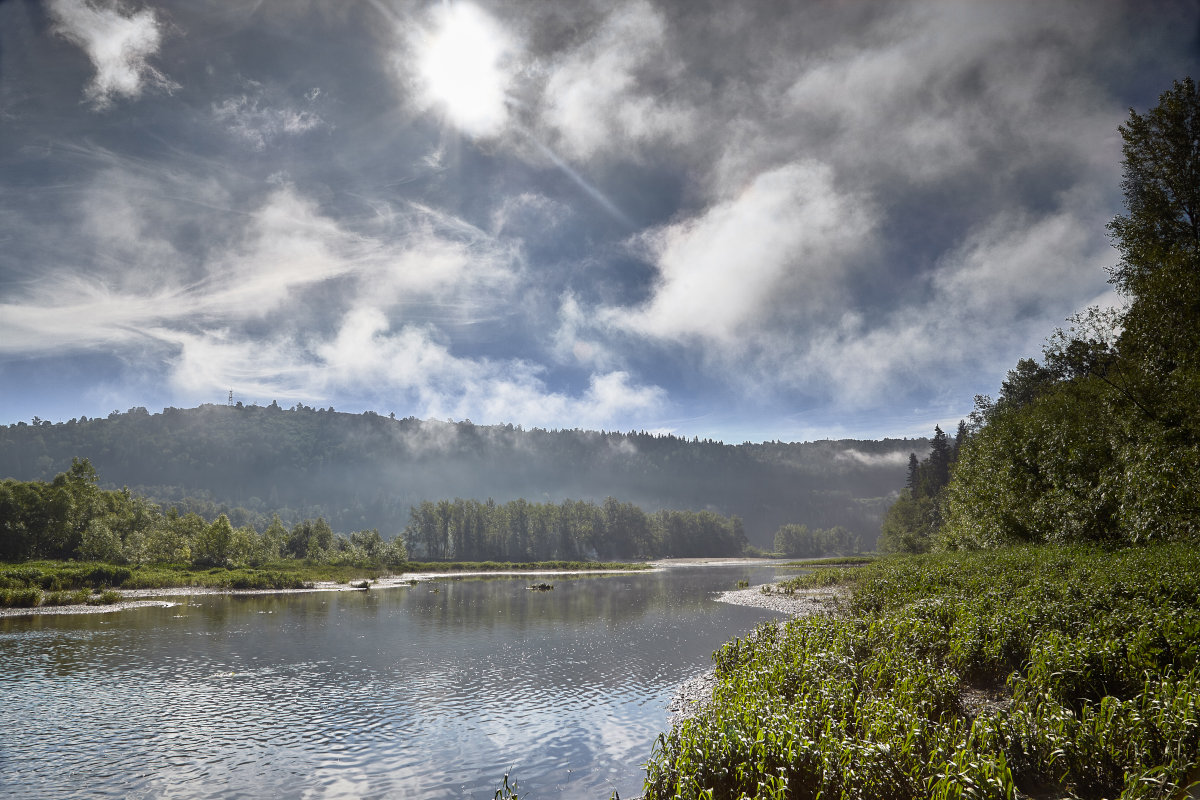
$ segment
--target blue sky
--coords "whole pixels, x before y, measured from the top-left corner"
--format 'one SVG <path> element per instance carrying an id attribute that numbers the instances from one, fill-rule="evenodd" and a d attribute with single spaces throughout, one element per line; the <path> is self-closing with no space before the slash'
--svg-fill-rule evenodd
<path id="1" fill-rule="evenodd" d="M 535 426 L 658 430 L 731 442 L 926 435 L 937 422 L 950 427 L 1072 313 L 1113 302 L 1105 269 L 1116 261 L 1103 227 L 1121 208 L 1119 123 L 1197 66 L 1200 11 L 1191 3 L 1047 2 L 403 2 L 0 0 L 0 422 L 105 415 L 111 411 L 239 400 Z"/>

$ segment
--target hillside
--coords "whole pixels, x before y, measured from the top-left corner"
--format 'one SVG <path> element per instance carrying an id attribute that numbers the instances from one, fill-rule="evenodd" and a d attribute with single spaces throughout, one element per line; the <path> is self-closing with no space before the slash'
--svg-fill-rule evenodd
<path id="1" fill-rule="evenodd" d="M 600 501 L 609 496 L 646 508 L 704 509 L 742 517 L 751 543 L 769 548 L 774 531 L 784 523 L 803 523 L 813 527 L 846 526 L 872 547 L 888 497 L 903 485 L 909 452 L 925 453 L 929 443 L 925 439 L 857 440 L 732 445 L 656 434 L 534 429 L 386 417 L 370 412 L 355 415 L 302 406 L 287 409 L 271 406 L 204 406 L 150 413 L 142 407 L 100 418 L 54 423 L 38 420 L 0 427 L 0 478 L 46 479 L 69 468 L 73 457 L 88 457 L 108 487 L 126 486 L 159 502 L 203 511 L 241 507 L 260 515 L 278 511 L 285 521 L 323 515 L 339 532 L 377 527 L 389 539 L 408 523 L 410 508 L 422 501 L 452 498 L 561 502 L 566 499 Z"/>

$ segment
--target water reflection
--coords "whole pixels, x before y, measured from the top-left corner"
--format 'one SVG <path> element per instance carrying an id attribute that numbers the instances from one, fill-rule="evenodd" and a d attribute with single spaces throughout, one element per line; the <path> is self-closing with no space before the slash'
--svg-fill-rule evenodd
<path id="1" fill-rule="evenodd" d="M 711 596 L 743 579 L 761 583 L 772 578 L 769 569 L 692 567 L 651 574 L 551 578 L 553 592 L 526 591 L 527 579 L 453 579 L 384 591 L 243 597 L 200 596 L 172 608 L 148 608 L 108 615 L 27 617 L 0 620 L 0 726 L 18 734 L 0 737 L 0 794 L 39 796 L 206 797 L 331 797 L 490 798 L 509 765 L 527 797 L 607 797 L 614 787 L 625 797 L 639 793 L 640 767 L 661 728 L 674 686 L 708 666 L 712 649 L 772 614 L 713 602 Z"/>

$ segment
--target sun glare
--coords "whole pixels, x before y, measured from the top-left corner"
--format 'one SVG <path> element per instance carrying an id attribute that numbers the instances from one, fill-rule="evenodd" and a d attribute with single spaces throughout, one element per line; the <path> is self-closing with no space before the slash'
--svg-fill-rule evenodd
<path id="1" fill-rule="evenodd" d="M 441 108 L 450 122 L 470 136 L 487 136 L 497 133 L 507 119 L 505 94 L 508 78 L 502 63 L 510 48 L 505 32 L 479 8 L 466 3 L 446 3 L 434 10 L 434 28 L 420 44 L 418 54 L 419 74 L 428 99 Z"/>

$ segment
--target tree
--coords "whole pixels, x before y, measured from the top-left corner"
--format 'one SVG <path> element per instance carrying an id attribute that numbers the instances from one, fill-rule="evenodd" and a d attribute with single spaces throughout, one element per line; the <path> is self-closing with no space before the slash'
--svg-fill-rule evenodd
<path id="1" fill-rule="evenodd" d="M 229 559 L 230 549 L 233 543 L 234 531 L 228 517 L 222 514 L 197 537 L 193 549 L 193 563 L 203 566 L 225 566 Z"/>
<path id="2" fill-rule="evenodd" d="M 888 509 L 881 525 L 879 545 L 881 551 L 887 553 L 899 552 L 914 553 L 925 552 L 931 548 L 937 527 L 938 517 L 933 499 L 928 496 L 915 497 L 906 489 Z"/>
<path id="3" fill-rule="evenodd" d="M 1161 95 L 1159 104 L 1143 116 L 1131 109 L 1128 122 L 1119 128 L 1123 139 L 1124 171 L 1122 186 L 1127 214 L 1116 217 L 1108 226 L 1114 242 L 1121 255 L 1121 261 L 1112 271 L 1112 281 L 1124 294 L 1139 298 L 1154 294 L 1157 288 L 1153 276 L 1181 265 L 1194 271 L 1200 247 L 1200 96 L 1193 80 L 1189 77 L 1174 83 L 1172 88 Z"/>
<path id="4" fill-rule="evenodd" d="M 947 436 L 942 430 L 939 425 L 935 425 L 935 433 L 931 443 L 931 451 L 928 459 L 930 475 L 930 493 L 935 494 L 949 481 L 950 467 L 952 456 L 952 446 Z"/>
<path id="5" fill-rule="evenodd" d="M 1127 437 L 1120 450 L 1129 480 L 1123 484 L 1122 519 L 1132 538 L 1176 536 L 1200 531 L 1200 259 L 1200 95 L 1192 78 L 1185 78 L 1160 96 L 1159 104 L 1142 116 L 1131 109 L 1127 123 L 1122 126 L 1126 215 L 1116 217 L 1108 228 L 1122 259 L 1111 272 L 1111 282 L 1131 301 L 1124 315 L 1117 350 L 1126 367 L 1116 400 L 1127 414 Z"/>

